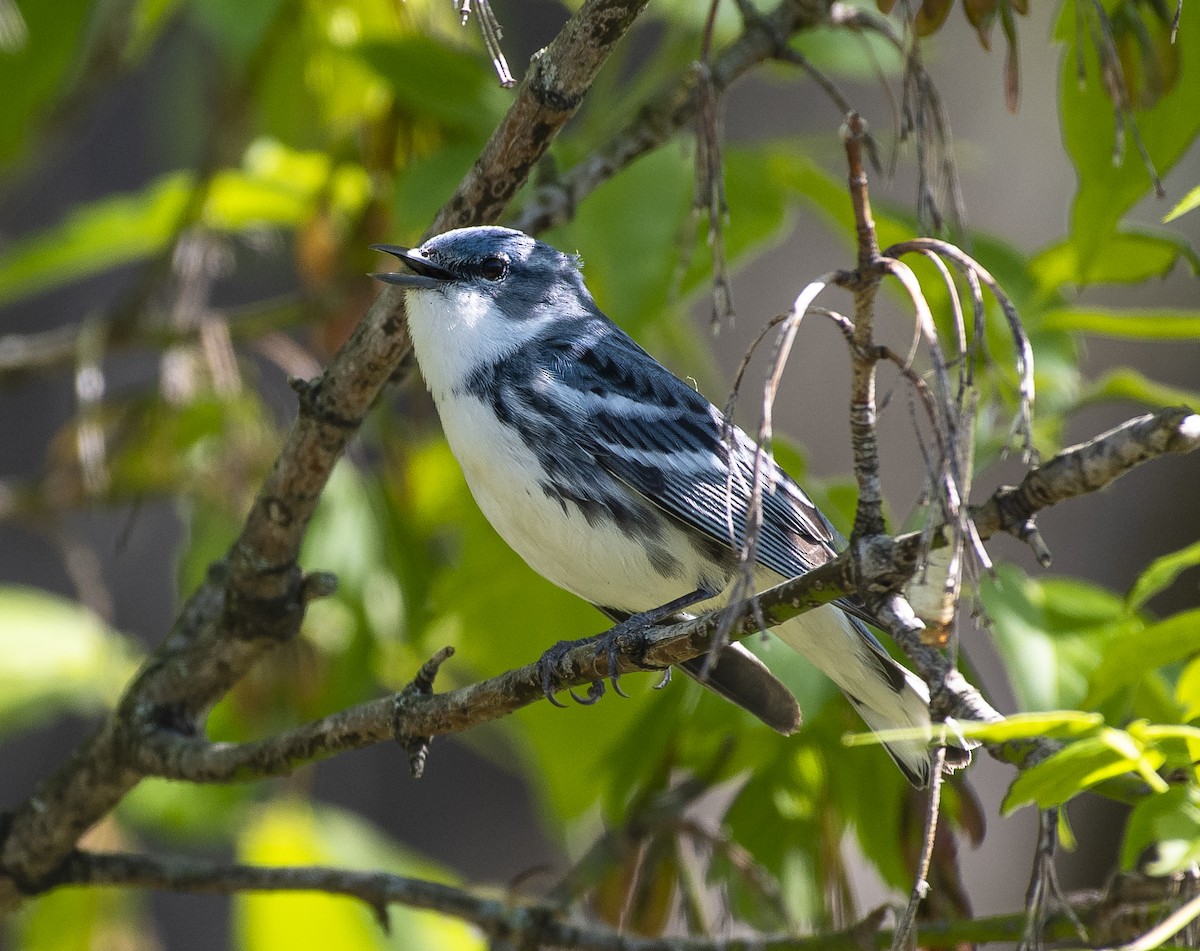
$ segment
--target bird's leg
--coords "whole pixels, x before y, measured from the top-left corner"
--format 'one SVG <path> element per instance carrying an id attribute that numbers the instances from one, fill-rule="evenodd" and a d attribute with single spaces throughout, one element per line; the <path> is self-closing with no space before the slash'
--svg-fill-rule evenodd
<path id="1" fill-rule="evenodd" d="M 704 588 L 699 588 L 672 601 L 648 611 L 630 615 L 601 636 L 598 651 L 606 653 L 610 681 L 615 692 L 622 697 L 627 696 L 619 686 L 618 659 L 622 653 L 635 659 L 640 666 L 644 666 L 645 638 L 648 629 L 683 610 L 700 602 L 714 597 L 715 593 Z M 669 679 L 669 667 L 662 685 Z"/>
<path id="2" fill-rule="evenodd" d="M 648 629 L 686 608 L 715 596 L 714 592 L 701 588 L 651 610 L 627 616 L 605 633 L 592 638 L 558 642 L 544 653 L 538 664 L 542 688 L 547 699 L 557 707 L 567 706 L 554 698 L 554 678 L 562 673 L 561 662 L 572 649 L 586 643 L 597 643 L 597 657 L 602 653 L 606 655 L 610 680 L 615 691 L 622 697 L 628 696 L 619 688 L 618 659 L 622 653 L 640 660 L 645 651 L 645 635 Z M 598 701 L 605 692 L 603 680 L 596 680 L 590 684 L 586 696 L 580 697 L 571 688 L 567 688 L 573 700 L 582 705 L 591 705 Z M 664 686 L 669 680 L 669 667 L 662 682 L 658 686 Z M 610 614 L 618 613 L 608 609 L 604 609 Z"/>

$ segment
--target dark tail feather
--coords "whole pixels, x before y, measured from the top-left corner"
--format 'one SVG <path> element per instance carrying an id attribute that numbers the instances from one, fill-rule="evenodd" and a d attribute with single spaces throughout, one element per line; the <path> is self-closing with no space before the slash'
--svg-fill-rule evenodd
<path id="1" fill-rule="evenodd" d="M 749 712 L 781 734 L 790 735 L 800 728 L 802 717 L 798 703 L 788 688 L 772 674 L 763 662 L 736 641 L 724 648 L 705 676 L 703 670 L 706 658 L 703 654 L 678 665 L 683 671 L 706 687 Z"/>

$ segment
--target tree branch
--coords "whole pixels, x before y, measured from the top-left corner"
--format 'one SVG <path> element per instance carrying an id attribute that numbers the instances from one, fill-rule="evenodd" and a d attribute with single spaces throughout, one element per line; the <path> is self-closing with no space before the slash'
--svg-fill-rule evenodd
<path id="1" fill-rule="evenodd" d="M 396 365 L 411 351 L 399 289 L 386 287 L 322 376 L 303 388 L 298 417 L 225 562 L 189 600 L 162 646 L 146 663 L 96 735 L 8 816 L 0 851 L 0 916 L 19 905 L 21 886 L 40 879 L 63 860 L 83 832 L 116 805 L 141 777 L 134 752 L 142 740 L 163 729 L 194 736 L 207 710 L 272 646 L 295 635 L 306 602 L 325 582 L 311 586 L 296 563 L 299 546 L 329 474 Z M 589 0 L 570 20 L 529 71 L 510 110 L 469 172 L 430 230 L 495 220 L 562 126 L 576 110 L 600 66 L 647 0 Z"/>
<path id="2" fill-rule="evenodd" d="M 538 661 L 483 681 L 441 694 L 406 688 L 396 695 L 379 698 L 260 741 L 241 744 L 210 742 L 200 736 L 167 729 L 146 730 L 125 753 L 139 773 L 198 782 L 242 781 L 289 774 L 303 764 L 396 738 L 425 738 L 460 732 L 509 714 L 545 698 Z M 727 623 L 729 637 L 745 637 L 845 596 L 856 590 L 853 557 L 847 552 L 815 570 L 781 584 L 735 606 L 648 632 L 640 663 L 620 655 L 618 674 L 663 668 L 706 653 Z M 1180 408 L 1138 418 L 1056 456 L 1030 472 L 1025 481 L 1044 487 L 1037 500 L 1024 498 L 1031 515 L 1042 508 L 1086 491 L 1075 477 L 1084 460 L 1107 459 L 1106 465 L 1088 464 L 1091 485 L 1102 488 L 1141 463 L 1168 452 L 1187 452 L 1200 447 L 1200 417 Z M 914 635 L 897 637 L 918 671 L 930 686 L 935 714 L 962 720 L 994 721 L 1002 717 L 952 666 L 944 653 Z M 609 675 L 606 655 L 586 640 L 566 652 L 557 668 L 556 689 L 585 685 Z M 917 531 L 893 539 L 898 564 L 888 569 L 912 575 L 930 546 L 937 548 L 949 543 L 943 532 L 935 531 L 932 536 Z M 993 513 L 1018 491 L 1005 485 L 986 501 L 972 508 L 983 541 L 1008 528 Z M 1045 755 L 1055 747 L 1043 742 L 1007 744 L 990 750 L 1000 760 L 1020 764 L 1034 753 Z"/>
<path id="3" fill-rule="evenodd" d="M 808 937 L 785 934 L 755 936 L 742 939 L 678 936 L 655 938 L 620 933 L 587 923 L 566 920 L 568 910 L 556 905 L 485 896 L 444 884 L 385 873 L 355 871 L 324 867 L 276 867 L 213 863 L 176 857 L 164 858 L 124 853 L 99 853 L 75 851 L 42 886 L 42 891 L 69 885 L 147 888 L 199 894 L 233 895 L 246 893 L 314 891 L 363 901 L 383 923 L 389 904 L 439 912 L 474 925 L 493 939 L 507 939 L 519 947 L 551 947 L 590 951 L 862 951 L 866 948 L 887 948 L 893 934 L 878 927 L 878 913 L 849 928 Z M 1023 914 L 1012 914 L 961 921 L 921 922 L 921 947 L 952 948 L 983 942 L 1011 942 L 1020 938 L 1026 921 Z M 1177 928 L 1187 924 L 1186 913 L 1195 914 L 1194 902 L 1172 914 L 1174 897 L 1166 880 L 1157 887 L 1122 902 L 1123 920 L 1152 920 L 1168 915 L 1164 923 Z M 1072 897 L 1070 910 L 1102 940 L 1113 923 L 1113 896 L 1086 892 Z M 1069 939 L 1076 935 L 1071 914 L 1050 915 L 1041 936 L 1047 940 Z"/>

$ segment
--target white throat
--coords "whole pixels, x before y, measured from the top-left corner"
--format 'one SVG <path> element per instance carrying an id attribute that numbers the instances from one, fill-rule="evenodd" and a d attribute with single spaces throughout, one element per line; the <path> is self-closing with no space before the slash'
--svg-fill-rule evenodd
<path id="1" fill-rule="evenodd" d="M 427 386 L 439 404 L 467 379 L 478 368 L 490 365 L 526 342 L 536 333 L 538 321 L 509 320 L 488 296 L 468 287 L 449 285 L 443 288 L 407 291 L 406 310 L 416 357 Z"/>

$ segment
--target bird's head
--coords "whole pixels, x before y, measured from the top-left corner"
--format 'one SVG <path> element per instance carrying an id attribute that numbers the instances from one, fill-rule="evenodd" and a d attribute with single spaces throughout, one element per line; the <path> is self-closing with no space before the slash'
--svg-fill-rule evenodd
<path id="1" fill-rule="evenodd" d="M 492 226 L 459 229 L 438 235 L 416 248 L 374 244 L 373 249 L 393 255 L 406 265 L 407 271 L 375 274 L 378 279 L 405 289 L 407 314 L 418 359 L 432 387 L 438 374 L 433 363 L 443 364 L 448 375 L 461 374 L 519 347 L 556 322 L 589 316 L 595 306 L 583 282 L 578 257 L 565 254 L 519 231 Z"/>
<path id="2" fill-rule="evenodd" d="M 463 297 L 479 297 L 493 301 L 509 320 L 524 320 L 537 316 L 532 312 L 540 305 L 569 306 L 573 298 L 589 298 L 582 282 L 578 258 L 561 252 L 519 231 L 494 226 L 458 229 L 438 235 L 416 248 L 379 244 L 371 247 L 395 256 L 407 266 L 408 271 L 375 274 L 378 279 L 417 292 L 433 292 L 451 300 Z"/>

